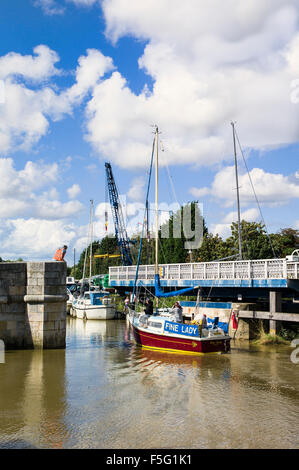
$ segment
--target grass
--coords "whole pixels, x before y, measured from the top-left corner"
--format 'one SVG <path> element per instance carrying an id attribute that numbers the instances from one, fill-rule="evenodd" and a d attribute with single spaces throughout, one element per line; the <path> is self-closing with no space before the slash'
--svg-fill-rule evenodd
<path id="1" fill-rule="evenodd" d="M 264 330 L 263 322 L 260 322 L 260 324 L 257 339 L 253 341 L 253 344 L 262 345 L 279 345 L 283 344 L 288 345 L 290 342 L 283 338 L 282 336 L 274 334 L 266 333 Z"/>

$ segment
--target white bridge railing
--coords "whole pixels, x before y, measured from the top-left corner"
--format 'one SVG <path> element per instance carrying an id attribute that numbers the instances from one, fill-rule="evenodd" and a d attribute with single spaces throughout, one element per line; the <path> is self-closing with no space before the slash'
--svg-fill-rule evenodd
<path id="1" fill-rule="evenodd" d="M 166 280 L 197 280 L 236 279 L 299 279 L 299 262 L 286 261 L 285 259 L 268 259 L 266 260 L 232 261 L 220 262 L 195 263 L 175 264 L 160 264 L 159 267 L 160 278 Z M 136 266 L 130 266 L 126 267 L 109 267 L 109 281 L 130 281 L 135 280 Z M 155 270 L 155 265 L 142 265 L 139 267 L 138 280 L 154 280 Z"/>

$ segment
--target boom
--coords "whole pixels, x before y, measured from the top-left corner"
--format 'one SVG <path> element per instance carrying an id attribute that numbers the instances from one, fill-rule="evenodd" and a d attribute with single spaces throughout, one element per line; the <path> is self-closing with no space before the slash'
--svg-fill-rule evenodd
<path id="1" fill-rule="evenodd" d="M 133 263 L 130 247 L 129 241 L 125 225 L 121 206 L 117 189 L 113 175 L 112 170 L 110 163 L 105 163 L 107 183 L 111 208 L 114 222 L 115 230 L 115 234 L 123 266 L 131 266 Z M 107 228 L 107 222 L 106 225 Z"/>

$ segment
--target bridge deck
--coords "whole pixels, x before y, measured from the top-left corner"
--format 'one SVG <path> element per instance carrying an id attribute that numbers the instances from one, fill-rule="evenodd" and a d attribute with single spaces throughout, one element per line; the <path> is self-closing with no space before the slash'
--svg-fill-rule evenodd
<path id="1" fill-rule="evenodd" d="M 299 262 L 291 262 L 284 259 L 268 259 L 266 260 L 255 260 L 200 263 L 170 264 L 159 265 L 160 278 L 162 287 L 186 287 L 191 286 L 212 287 L 279 288 L 291 288 L 295 290 L 299 289 Z M 135 284 L 136 266 L 128 266 L 126 267 L 109 267 L 109 284 L 113 287 L 131 287 Z M 149 287 L 154 287 L 154 281 L 155 269 L 154 265 L 141 265 L 139 269 L 137 285 L 143 285 Z"/>

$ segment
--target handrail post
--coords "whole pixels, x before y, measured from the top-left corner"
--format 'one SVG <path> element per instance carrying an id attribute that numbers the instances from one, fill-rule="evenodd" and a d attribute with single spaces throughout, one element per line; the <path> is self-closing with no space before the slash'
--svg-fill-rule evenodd
<path id="1" fill-rule="evenodd" d="M 287 265 L 286 260 L 283 260 L 283 276 L 286 280 L 287 278 L 287 274 L 288 276 L 287 269 Z"/>

